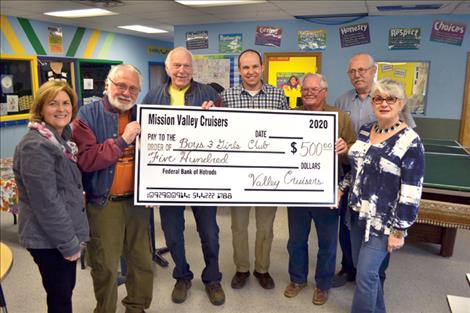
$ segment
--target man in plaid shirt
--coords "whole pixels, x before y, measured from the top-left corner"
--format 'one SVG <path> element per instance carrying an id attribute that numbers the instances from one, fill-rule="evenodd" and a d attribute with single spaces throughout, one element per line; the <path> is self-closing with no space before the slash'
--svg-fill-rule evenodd
<path id="1" fill-rule="evenodd" d="M 260 54 L 254 50 L 249 49 L 242 52 L 238 58 L 238 66 L 242 81 L 241 85 L 225 90 L 221 95 L 223 102 L 226 107 L 233 108 L 283 110 L 288 110 L 287 100 L 282 90 L 267 84 L 263 83 L 262 79 L 264 68 Z M 270 254 L 273 237 L 273 224 L 277 207 L 256 207 L 256 225 L 257 229 L 256 234 L 254 275 L 258 280 L 261 286 L 266 289 L 270 289 L 274 288 L 274 281 L 268 272 L 270 261 Z M 250 274 L 250 264 L 248 238 L 248 233 L 249 215 L 251 207 L 231 207 L 234 262 L 236 266 L 236 272 L 231 282 L 232 289 L 240 289 L 245 285 L 246 281 Z"/>

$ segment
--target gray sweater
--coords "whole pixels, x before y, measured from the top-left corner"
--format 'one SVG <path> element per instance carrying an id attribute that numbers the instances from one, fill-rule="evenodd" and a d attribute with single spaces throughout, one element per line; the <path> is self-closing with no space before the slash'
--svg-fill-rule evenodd
<path id="1" fill-rule="evenodd" d="M 13 168 L 18 189 L 20 213 L 19 218 L 19 228 L 20 242 L 25 248 L 34 249 L 58 249 L 64 257 L 70 256 L 80 251 L 80 243 L 89 241 L 89 228 L 85 210 L 81 174 L 76 164 L 64 156 L 60 148 L 45 138 L 36 129 L 31 129 L 22 139 L 15 149 Z M 66 139 L 70 138 L 70 127 L 65 128 L 61 137 L 54 129 L 48 126 L 60 143 L 64 144 Z"/>

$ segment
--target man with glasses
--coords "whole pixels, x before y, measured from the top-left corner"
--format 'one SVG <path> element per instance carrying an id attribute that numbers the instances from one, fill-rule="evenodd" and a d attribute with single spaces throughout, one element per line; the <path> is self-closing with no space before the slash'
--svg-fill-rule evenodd
<path id="1" fill-rule="evenodd" d="M 216 91 L 208 85 L 197 82 L 192 79 L 193 71 L 193 58 L 191 53 L 183 47 L 178 47 L 169 52 L 165 62 L 166 70 L 170 80 L 164 85 L 158 87 L 147 94 L 143 100 L 144 104 L 156 104 L 178 106 L 201 106 L 206 109 L 215 105 L 220 105 L 221 100 Z M 216 220 L 217 206 L 203 206 L 192 205 L 192 210 L 196 223 L 196 227 L 199 234 L 206 266 L 203 271 L 201 276 L 207 294 L 211 303 L 215 305 L 222 305 L 225 301 L 225 295 L 220 283 L 222 275 L 219 269 L 219 230 Z M 160 206 L 161 225 L 163 230 L 167 246 L 175 263 L 173 274 L 176 281 L 172 294 L 172 301 L 177 304 L 185 301 L 194 276 L 186 259 L 184 237 L 184 206 Z"/>
<path id="2" fill-rule="evenodd" d="M 362 52 L 352 56 L 349 62 L 347 73 L 350 80 L 354 88 L 346 92 L 336 99 L 335 106 L 349 114 L 355 131 L 357 136 L 361 125 L 372 122 L 376 120 L 371 103 L 371 97 L 370 92 L 373 84 L 377 69 L 374 59 L 368 54 Z M 356 270 L 353 263 L 351 252 L 351 247 L 349 230 L 346 225 L 346 213 L 348 194 L 346 190 L 340 202 L 340 221 L 339 240 L 342 252 L 341 270 L 337 273 L 333 279 L 332 287 L 337 287 L 344 286 L 348 281 L 355 281 Z M 385 278 L 385 270 L 388 265 L 389 258 L 387 256 L 380 271 L 382 284 Z M 417 127 L 409 111 L 405 117 L 411 128 Z M 350 169 L 345 165 L 345 173 Z"/>
<path id="3" fill-rule="evenodd" d="M 287 100 L 282 90 L 265 83 L 262 80 L 264 68 L 261 56 L 257 51 L 249 49 L 242 52 L 238 58 L 238 66 L 240 75 L 242 79 L 242 83 L 238 86 L 225 90 L 222 94 L 224 105 L 230 108 L 257 109 L 269 109 L 288 110 Z M 268 272 L 270 263 L 270 255 L 273 238 L 273 224 L 277 208 L 275 207 L 256 207 L 256 232 L 254 274 L 263 289 L 273 289 L 275 285 L 274 281 Z M 247 279 L 250 275 L 250 262 L 248 238 L 248 230 L 250 211 L 251 207 L 231 207 L 232 235 L 232 240 L 234 253 L 233 257 L 236 268 L 236 272 L 231 282 L 231 287 L 235 289 L 241 289 L 245 284 Z"/>
<path id="4" fill-rule="evenodd" d="M 82 172 L 82 179 L 87 203 L 86 208 L 90 226 L 91 239 L 87 247 L 90 263 L 95 295 L 97 303 L 94 313 L 107 313 L 116 311 L 117 291 L 117 270 L 121 254 L 126 260 L 128 271 L 126 283 L 127 296 L 122 300 L 127 312 L 142 312 L 151 305 L 153 289 L 153 265 L 149 230 L 150 209 L 133 204 L 135 138 L 140 132 L 140 126 L 136 119 L 136 101 L 142 86 L 143 77 L 133 65 L 123 64 L 112 67 L 107 77 L 105 87 L 105 95 L 102 99 L 81 107 L 73 128 L 73 137 L 78 146 L 78 164 Z"/>
<path id="5" fill-rule="evenodd" d="M 339 214 L 337 208 L 326 207 L 288 207 L 288 220 L 289 236 L 287 248 L 289 255 L 289 268 L 290 284 L 286 287 L 284 295 L 289 298 L 295 297 L 307 284 L 309 264 L 308 241 L 313 218 L 317 232 L 318 249 L 315 276 L 316 288 L 315 286 L 312 302 L 316 305 L 321 305 L 327 302 L 332 279 L 335 273 L 336 263 L 337 238 Z M 323 75 L 308 73 L 301 79 L 301 88 L 302 110 L 318 112 L 338 112 L 338 131 L 339 137 L 335 145 L 335 149 L 341 163 L 346 161 L 346 155 L 350 146 L 355 142 L 356 136 L 350 119 L 348 115 L 335 107 L 326 104 L 326 99 L 328 92 L 328 84 Z M 338 167 L 341 175 L 342 168 Z"/>

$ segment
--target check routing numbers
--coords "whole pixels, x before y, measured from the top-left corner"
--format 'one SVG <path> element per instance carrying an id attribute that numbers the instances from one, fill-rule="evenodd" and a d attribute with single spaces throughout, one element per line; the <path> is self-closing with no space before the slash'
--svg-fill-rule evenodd
<path id="1" fill-rule="evenodd" d="M 136 167 L 135 200 L 136 204 L 184 205 L 188 204 L 209 205 L 252 205 L 265 206 L 286 205 L 309 206 L 330 206 L 336 204 L 337 160 L 334 145 L 337 135 L 337 113 L 330 112 L 251 110 L 216 108 L 205 110 L 198 108 L 149 105 L 138 105 L 138 120 L 141 125 L 141 133 L 136 152 Z"/>

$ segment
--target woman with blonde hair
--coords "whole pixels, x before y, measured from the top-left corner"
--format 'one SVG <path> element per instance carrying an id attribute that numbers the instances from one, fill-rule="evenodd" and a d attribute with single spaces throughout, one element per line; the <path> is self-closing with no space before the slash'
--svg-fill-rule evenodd
<path id="1" fill-rule="evenodd" d="M 48 313 L 72 313 L 72 295 L 76 280 L 76 262 L 80 257 L 82 248 L 89 239 L 89 227 L 85 211 L 81 175 L 76 163 L 77 146 L 72 142 L 70 124 L 77 114 L 77 96 L 67 83 L 59 81 L 48 81 L 39 88 L 30 111 L 31 117 L 27 132 L 15 149 L 13 168 L 18 189 L 20 213 L 19 218 L 19 229 L 20 243 L 29 251 L 38 267 L 42 278 L 42 282 L 47 294 Z"/>
<path id="2" fill-rule="evenodd" d="M 386 312 L 382 286 L 379 276 L 379 268 L 388 254 L 401 248 L 404 244 L 404 238 L 408 230 L 416 219 L 421 196 L 424 173 L 424 150 L 419 135 L 404 121 L 400 120 L 400 115 L 405 107 L 406 101 L 403 85 L 393 80 L 385 79 L 374 84 L 371 91 L 373 111 L 378 121 L 363 125 L 359 131 L 357 140 L 348 153 L 351 169 L 340 184 L 340 193 L 350 187 L 348 207 L 350 218 L 352 257 L 357 270 L 356 279 L 356 288 L 352 305 L 352 313 L 370 312 L 381 313 Z"/>

